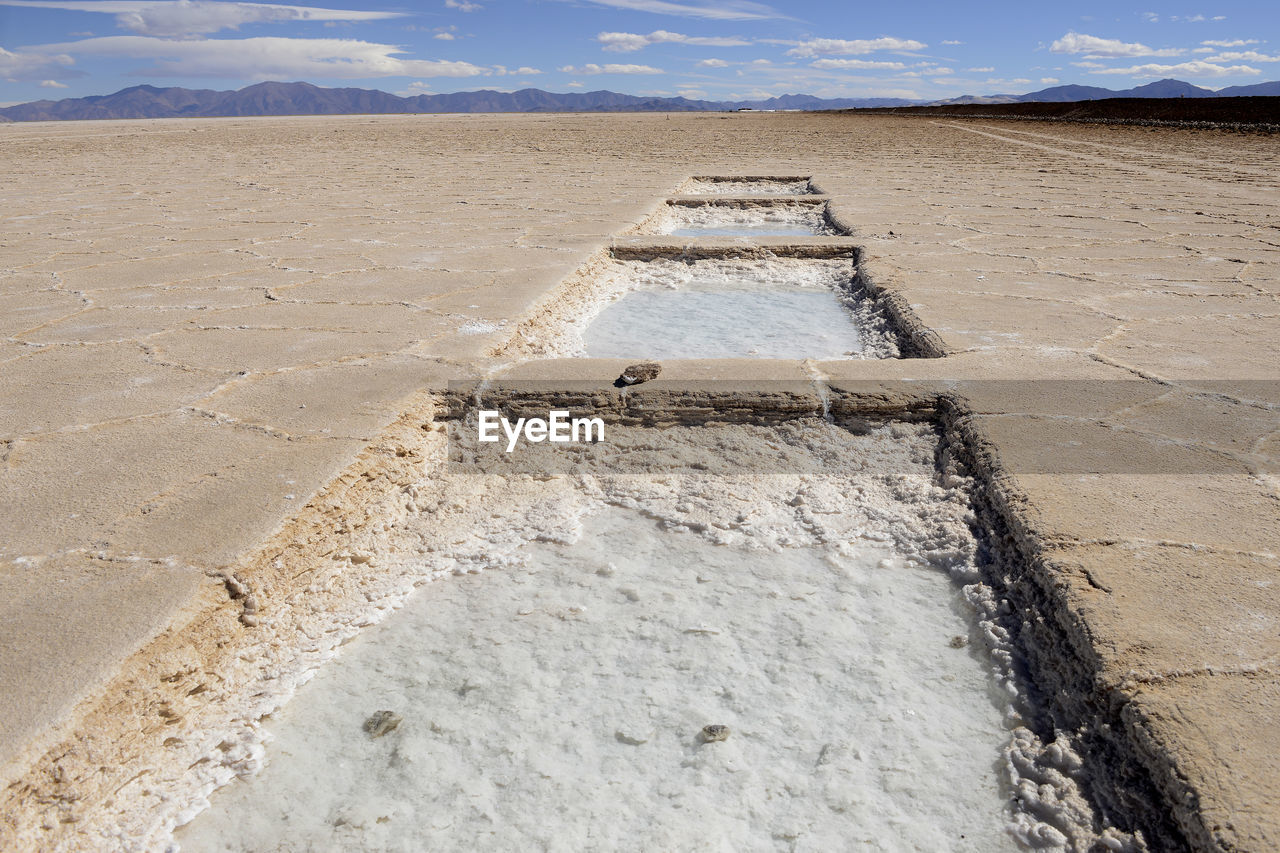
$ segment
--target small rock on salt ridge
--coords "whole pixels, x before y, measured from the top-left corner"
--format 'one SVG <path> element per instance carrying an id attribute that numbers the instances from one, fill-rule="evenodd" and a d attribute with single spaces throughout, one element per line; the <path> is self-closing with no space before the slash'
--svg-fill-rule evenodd
<path id="1" fill-rule="evenodd" d="M 661 371 L 661 365 L 655 362 L 642 362 L 627 367 L 620 376 L 618 381 L 621 385 L 628 386 L 638 384 L 656 379 Z"/>

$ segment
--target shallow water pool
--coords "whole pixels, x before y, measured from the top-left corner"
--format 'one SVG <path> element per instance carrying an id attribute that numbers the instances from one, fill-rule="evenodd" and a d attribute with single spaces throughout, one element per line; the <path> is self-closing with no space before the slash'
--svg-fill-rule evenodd
<path id="1" fill-rule="evenodd" d="M 904 562 L 887 543 L 767 550 L 747 542 L 720 546 L 627 509 L 608 507 L 586 519 L 578 543 L 527 545 L 525 567 L 441 580 L 419 591 L 403 611 L 363 634 L 298 695 L 280 716 L 265 772 L 216 795 L 212 809 L 177 836 L 187 851 L 291 849 L 572 850 L 832 850 L 864 845 L 879 849 L 1014 851 L 995 761 L 1006 737 L 981 660 L 952 640 L 967 633 L 961 595 L 942 573 Z M 363 731 L 365 719 L 383 708 L 404 717 L 398 729 L 375 740 Z M 727 726 L 727 739 L 713 742 L 701 733 L 707 725 Z"/>
<path id="2" fill-rule="evenodd" d="M 663 429 L 611 426 L 606 441 L 579 448 L 588 476 L 497 476 L 487 467 L 423 481 L 423 513 L 403 528 L 418 556 L 379 571 L 433 577 L 384 620 L 363 630 L 269 721 L 266 768 L 213 794 L 211 808 L 175 834 L 184 850 L 787 850 L 886 849 L 996 851 L 1016 849 L 1001 762 L 1011 736 L 1010 695 L 976 621 L 973 541 L 964 481 L 940 482 L 934 467 L 938 436 L 925 424 L 894 424 L 851 432 L 819 418 L 774 426 L 716 425 Z M 382 710 L 400 716 L 399 728 L 372 738 L 365 722 Z M 725 738 L 707 737 L 706 726 L 725 726 Z"/>
<path id="3" fill-rule="evenodd" d="M 606 307 L 583 333 L 587 356 L 605 358 L 716 358 L 728 355 L 780 359 L 831 359 L 855 356 L 863 351 L 863 339 L 851 313 L 833 291 L 790 289 L 737 289 L 713 285 L 702 288 L 695 282 L 680 290 L 634 291 Z"/>
<path id="4" fill-rule="evenodd" d="M 737 357 L 817 359 L 897 357 L 898 353 L 887 323 L 858 291 L 851 260 L 771 258 L 629 261 L 615 263 L 609 277 L 610 298 L 581 328 L 579 353 L 592 357 L 645 358 L 714 358 Z"/>

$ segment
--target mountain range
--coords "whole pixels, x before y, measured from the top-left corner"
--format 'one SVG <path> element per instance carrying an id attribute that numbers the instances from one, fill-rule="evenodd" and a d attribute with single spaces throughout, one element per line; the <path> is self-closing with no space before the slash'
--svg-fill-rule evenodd
<path id="1" fill-rule="evenodd" d="M 711 101 L 626 95 L 603 90 L 583 93 L 552 93 L 536 89 L 505 92 L 490 90 L 402 97 L 377 90 L 350 88 L 324 88 L 301 82 L 264 82 L 233 91 L 135 86 L 109 95 L 29 102 L 0 109 L 0 122 L 62 120 L 419 113 L 675 111 L 776 110 L 819 110 L 952 104 L 1055 103 L 1117 98 L 1207 98 L 1241 96 L 1280 96 L 1280 81 L 1210 90 L 1177 80 L 1167 79 L 1126 90 L 1074 85 L 1059 86 L 1021 95 L 966 96 L 939 102 L 890 98 L 828 99 L 799 94 L 747 101 Z"/>

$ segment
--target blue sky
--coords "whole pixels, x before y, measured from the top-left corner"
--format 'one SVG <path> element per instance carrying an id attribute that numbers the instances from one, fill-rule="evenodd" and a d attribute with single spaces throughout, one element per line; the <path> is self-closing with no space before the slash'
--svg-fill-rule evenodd
<path id="1" fill-rule="evenodd" d="M 945 98 L 964 94 L 1023 93 L 1067 82 L 1121 89 L 1169 76 L 1212 88 L 1280 79 L 1280 10 L 1273 1 L 1186 0 L 1190 4 L 1099 2 L 1040 4 L 1016 0 L 978 4 L 808 0 L 769 4 L 744 0 L 430 0 L 416 3 L 342 2 L 292 5 L 204 0 L 0 0 L 0 103 L 109 93 L 138 83 L 232 90 L 262 80 L 303 80 L 325 86 L 357 86 L 406 94 L 534 87 L 559 92 L 604 89 L 635 94 L 735 100 L 798 92 L 830 97 Z"/>

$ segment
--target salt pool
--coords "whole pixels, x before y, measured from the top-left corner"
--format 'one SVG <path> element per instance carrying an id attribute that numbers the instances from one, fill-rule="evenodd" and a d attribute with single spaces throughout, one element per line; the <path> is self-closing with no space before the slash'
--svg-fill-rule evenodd
<path id="1" fill-rule="evenodd" d="M 851 260 L 773 258 L 769 259 L 708 259 L 690 262 L 666 260 L 617 263 L 610 288 L 613 296 L 581 329 L 581 352 L 592 357 L 696 358 L 740 357 L 818 359 L 892 357 L 898 354 L 887 323 L 855 285 Z"/>
<path id="2" fill-rule="evenodd" d="M 687 195 L 736 195 L 741 196 L 764 195 L 805 195 L 813 192 L 807 178 L 693 178 L 681 186 L 677 192 Z"/>
<path id="3" fill-rule="evenodd" d="M 682 237 L 695 237 L 830 236 L 838 233 L 827 220 L 823 206 L 808 204 L 778 204 L 741 206 L 726 204 L 681 205 L 672 204 L 655 216 L 653 220 L 642 227 L 641 232 Z"/>
<path id="4" fill-rule="evenodd" d="M 471 507 L 464 537 L 434 527 L 455 510 L 432 509 L 406 534 L 423 543 L 415 572 L 456 571 L 418 589 L 398 611 L 359 634 L 265 726 L 270 736 L 265 770 L 216 792 L 210 809 L 175 835 L 185 851 L 288 849 L 829 850 L 863 844 L 877 848 L 992 851 L 1020 849 L 1002 760 L 1018 721 L 1002 666 L 988 651 L 963 479 L 938 482 L 932 468 L 937 437 L 927 425 L 888 425 L 860 434 L 812 420 L 772 428 L 739 426 L 614 431 L 615 450 L 648 453 L 652 473 L 517 479 L 471 475 L 431 482 L 431 507 Z M 365 723 L 380 710 L 402 718 L 399 727 L 375 739 Z M 702 734 L 708 724 L 728 727 L 723 741 Z"/>
<path id="5" fill-rule="evenodd" d="M 634 291 L 605 308 L 583 334 L 588 357 L 709 358 L 732 356 L 791 359 L 830 359 L 854 357 L 863 352 L 862 337 L 853 316 L 833 291 L 822 292 L 793 289 L 735 289 L 691 284 L 678 291 Z"/>

